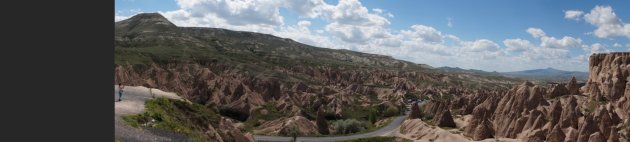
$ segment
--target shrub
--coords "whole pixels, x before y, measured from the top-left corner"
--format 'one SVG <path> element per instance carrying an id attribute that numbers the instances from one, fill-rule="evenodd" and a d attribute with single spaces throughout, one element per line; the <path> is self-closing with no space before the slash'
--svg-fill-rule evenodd
<path id="1" fill-rule="evenodd" d="M 344 120 L 338 120 L 332 123 L 335 129 L 335 133 L 338 134 L 347 134 L 354 133 L 362 131 L 366 129 L 366 124 L 355 119 L 348 119 Z"/>
<path id="2" fill-rule="evenodd" d="M 377 110 L 374 108 L 370 108 L 369 111 L 368 121 L 373 124 L 373 123 L 377 122 L 378 118 L 379 119 Z"/>
<path id="3" fill-rule="evenodd" d="M 220 118 L 215 112 L 205 106 L 198 104 L 190 104 L 186 102 L 178 100 L 173 100 L 159 97 L 155 99 L 146 101 L 145 103 L 146 111 L 142 113 L 123 117 L 123 120 L 133 126 L 140 126 L 160 128 L 185 134 L 194 139 L 211 139 L 202 132 L 206 132 L 206 127 L 198 127 L 201 126 L 206 126 L 210 125 L 217 126 Z"/>
<path id="4" fill-rule="evenodd" d="M 433 119 L 433 115 L 431 114 L 425 114 L 424 116 L 423 114 L 422 120 L 426 122 L 427 122 Z"/>
<path id="5" fill-rule="evenodd" d="M 236 120 L 242 121 L 246 121 L 249 116 L 248 114 L 243 113 L 232 110 L 230 107 L 225 106 L 221 106 L 219 109 L 219 113 L 223 116 L 226 116 Z"/>
<path id="6" fill-rule="evenodd" d="M 385 117 L 389 117 L 398 115 L 399 114 L 399 110 L 395 107 L 388 107 L 385 111 L 383 116 Z"/>

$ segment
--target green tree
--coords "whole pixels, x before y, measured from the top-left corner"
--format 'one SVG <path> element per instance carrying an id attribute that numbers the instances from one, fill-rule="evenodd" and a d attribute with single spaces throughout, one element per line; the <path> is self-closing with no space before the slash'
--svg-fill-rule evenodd
<path id="1" fill-rule="evenodd" d="M 383 116 L 385 117 L 389 117 L 398 115 L 399 113 L 399 109 L 396 108 L 398 107 L 388 107 L 385 111 Z"/>
<path id="2" fill-rule="evenodd" d="M 297 126 L 294 124 L 292 124 L 289 129 L 289 134 L 290 134 L 292 138 L 291 142 L 296 142 L 297 140 L 298 134 L 299 134 Z"/>
<path id="3" fill-rule="evenodd" d="M 376 123 L 377 119 L 378 119 L 377 116 L 378 114 L 376 113 L 378 113 L 375 108 L 371 107 L 370 106 L 369 112 L 368 119 L 372 124 Z"/>
<path id="4" fill-rule="evenodd" d="M 316 122 L 318 129 L 319 133 L 322 134 L 329 134 L 329 130 L 328 123 L 325 117 L 324 110 L 323 112 L 323 107 L 319 107 L 318 111 L 317 112 Z"/>

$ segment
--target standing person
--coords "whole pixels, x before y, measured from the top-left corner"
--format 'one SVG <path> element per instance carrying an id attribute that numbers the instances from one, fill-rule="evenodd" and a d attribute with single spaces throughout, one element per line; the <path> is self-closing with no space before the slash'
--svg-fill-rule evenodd
<path id="1" fill-rule="evenodd" d="M 149 92 L 152 96 L 152 98 L 155 98 L 155 96 L 153 92 L 152 93 L 152 88 L 149 88 Z"/>
<path id="2" fill-rule="evenodd" d="M 121 101 L 122 96 L 124 87 L 125 86 L 121 84 L 123 83 L 119 83 L 119 84 L 118 88 L 119 86 L 118 94 L 119 92 L 119 97 L 118 101 Z"/>

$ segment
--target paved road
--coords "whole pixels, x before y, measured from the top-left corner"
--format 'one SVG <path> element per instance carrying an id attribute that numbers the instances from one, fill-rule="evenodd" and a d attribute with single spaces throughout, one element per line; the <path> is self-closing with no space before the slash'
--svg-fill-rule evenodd
<path id="1" fill-rule="evenodd" d="M 342 136 L 320 137 L 299 137 L 298 136 L 297 141 L 308 142 L 325 142 L 342 141 L 362 138 L 366 138 L 380 136 L 388 135 L 392 133 L 398 127 L 399 127 L 404 120 L 407 116 L 398 116 L 393 119 L 391 123 L 386 126 L 379 129 L 378 130 L 366 133 L 346 136 Z M 254 135 L 254 139 L 257 141 L 261 141 L 280 142 L 290 141 L 293 137 L 274 136 Z"/>
<path id="2" fill-rule="evenodd" d="M 115 113 L 114 117 L 115 121 L 115 138 L 123 141 L 146 142 L 158 142 L 181 141 L 186 141 L 188 137 L 182 134 L 175 133 L 159 129 L 145 127 L 135 128 L 128 125 L 122 120 L 121 116 L 130 115 L 136 114 L 144 112 L 145 107 L 144 104 L 145 101 L 153 98 L 150 94 L 148 89 L 144 87 L 127 86 L 123 89 L 124 91 L 122 101 L 115 101 Z M 156 89 L 152 89 L 152 90 L 156 97 L 165 97 L 173 99 L 180 99 L 182 98 L 172 93 L 163 92 Z M 119 86 L 115 85 L 115 100 L 119 99 L 118 98 L 118 87 Z"/>
<path id="3" fill-rule="evenodd" d="M 185 141 L 188 139 L 185 135 L 162 130 L 143 127 L 144 128 L 133 128 L 123 122 L 120 116 L 136 114 L 144 112 L 144 102 L 147 100 L 152 99 L 148 89 L 144 87 L 126 86 L 124 90 L 123 98 L 121 102 L 115 102 L 115 138 L 124 141 Z M 366 133 L 346 136 L 320 137 L 298 137 L 296 140 L 306 142 L 319 142 L 340 141 L 381 136 L 390 135 L 399 127 L 406 117 L 407 116 L 399 116 L 394 118 L 390 124 L 375 131 Z M 292 137 L 272 136 L 254 135 L 254 139 L 258 141 L 281 141 L 291 141 Z M 165 97 L 173 99 L 183 99 L 173 93 L 163 92 L 153 88 L 152 90 L 156 97 Z M 118 99 L 118 86 L 115 84 L 115 99 Z"/>

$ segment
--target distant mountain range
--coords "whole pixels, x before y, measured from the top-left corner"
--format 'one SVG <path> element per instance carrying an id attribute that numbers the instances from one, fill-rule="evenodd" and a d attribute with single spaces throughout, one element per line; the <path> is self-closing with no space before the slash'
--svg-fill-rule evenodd
<path id="1" fill-rule="evenodd" d="M 511 77 L 529 78 L 548 81 L 566 81 L 571 79 L 571 77 L 575 76 L 577 81 L 586 81 L 588 78 L 588 72 L 568 71 L 560 70 L 552 68 L 547 68 L 545 69 L 537 69 L 520 71 L 510 72 L 503 72 L 502 74 L 506 76 Z"/>
<path id="2" fill-rule="evenodd" d="M 438 69 L 442 70 L 446 72 L 464 73 L 481 75 L 490 76 L 502 76 L 518 78 L 541 81 L 558 82 L 565 82 L 569 80 L 574 76 L 576 77 L 576 80 L 584 82 L 588 79 L 588 72 L 570 71 L 559 70 L 554 68 L 536 69 L 519 71 L 507 72 L 489 72 L 481 70 L 469 69 L 464 69 L 457 67 L 439 67 Z"/>

